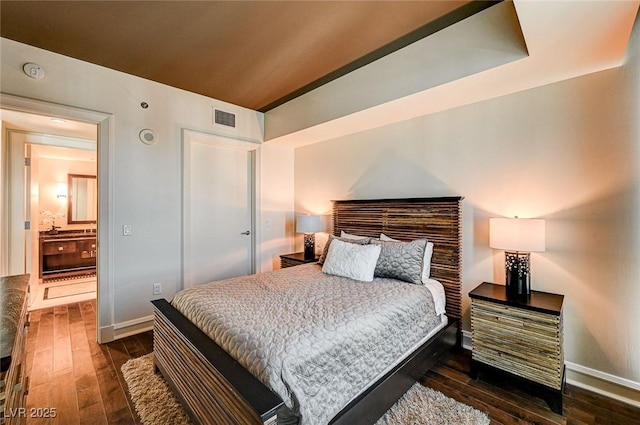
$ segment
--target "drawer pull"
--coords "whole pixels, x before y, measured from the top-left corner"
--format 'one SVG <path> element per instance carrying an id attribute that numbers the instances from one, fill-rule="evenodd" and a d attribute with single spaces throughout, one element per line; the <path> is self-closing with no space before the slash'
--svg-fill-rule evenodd
<path id="1" fill-rule="evenodd" d="M 64 249 L 64 247 L 60 246 L 58 247 L 58 251 L 63 251 Z"/>

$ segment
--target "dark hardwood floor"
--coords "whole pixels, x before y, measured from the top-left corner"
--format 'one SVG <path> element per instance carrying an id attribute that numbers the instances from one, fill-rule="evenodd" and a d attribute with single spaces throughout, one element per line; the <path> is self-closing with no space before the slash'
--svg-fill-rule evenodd
<path id="1" fill-rule="evenodd" d="M 147 332 L 102 345 L 96 344 L 96 301 L 89 301 L 32 312 L 27 345 L 27 365 L 30 382 L 27 408 L 56 408 L 56 418 L 28 418 L 27 424 L 140 424 L 140 420 L 133 407 L 120 368 L 128 359 L 138 357 L 152 351 L 152 332 Z M 521 391 L 516 384 L 502 377 L 496 379 L 475 381 L 469 378 L 470 352 L 457 348 L 449 354 L 431 371 L 423 377 L 423 384 L 438 390 L 455 399 L 489 413 L 492 424 L 514 424 L 623 425 L 640 424 L 640 409 L 601 396 L 570 385 L 566 387 L 564 397 L 564 416 L 553 413 L 544 402 Z"/>
<path id="2" fill-rule="evenodd" d="M 133 407 L 120 368 L 128 359 L 141 356 L 152 351 L 152 333 L 148 332 L 101 345 L 96 342 L 96 304 L 94 300 L 31 312 L 31 325 L 28 331 L 27 346 L 27 368 L 30 381 L 26 408 L 56 408 L 56 418 L 27 418 L 27 424 L 142 424 Z"/>
<path id="3" fill-rule="evenodd" d="M 554 425 L 558 424 L 577 425 L 640 425 L 640 408 L 608 398 L 572 385 L 567 384 L 563 394 L 563 415 L 559 415 L 551 411 L 545 401 L 535 397 L 521 389 L 516 381 L 505 375 L 483 376 L 481 380 L 475 381 L 469 377 L 471 352 L 457 347 L 449 353 L 434 369 L 426 373 L 422 380 L 423 384 L 459 401 L 472 406 L 489 414 L 492 425 L 535 424 Z"/>

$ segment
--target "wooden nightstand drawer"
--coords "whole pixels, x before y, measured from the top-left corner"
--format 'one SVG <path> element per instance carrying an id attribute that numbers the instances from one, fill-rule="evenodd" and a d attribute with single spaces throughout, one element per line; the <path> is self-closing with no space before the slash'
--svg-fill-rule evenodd
<path id="1" fill-rule="evenodd" d="M 555 370 L 561 370 L 563 357 L 559 341 L 553 342 L 540 342 L 535 336 L 529 338 L 496 332 L 489 332 L 477 331 L 477 322 L 474 327 L 472 323 L 473 339 L 473 359 L 484 355 L 488 352 L 502 352 L 509 356 L 520 359 L 528 366 L 531 363 L 538 363 L 547 368 L 552 368 Z"/>
<path id="2" fill-rule="evenodd" d="M 484 301 L 472 300 L 471 329 L 473 333 L 473 359 L 559 390 L 562 386 L 562 372 L 564 361 L 561 344 L 562 338 L 561 321 L 559 316 L 546 315 L 542 313 L 533 313 L 530 324 L 516 315 L 512 316 L 509 308 L 503 313 L 497 313 L 492 309 L 485 309 Z"/>
<path id="3" fill-rule="evenodd" d="M 280 255 L 281 268 L 284 268 L 296 266 L 303 264 L 312 263 L 318 262 L 319 258 L 318 256 L 312 259 L 305 259 L 303 251 L 298 253 L 295 253 Z"/>
<path id="4" fill-rule="evenodd" d="M 562 338 L 561 316 L 552 315 L 509 307 L 480 300 L 472 300 L 472 328 L 475 321 L 478 336 L 486 335 L 504 339 L 529 346 L 541 347 L 559 350 L 560 342 Z"/>
<path id="5" fill-rule="evenodd" d="M 472 359 L 476 370 L 479 365 L 485 365 L 505 371 L 545 388 L 553 410 L 562 410 L 562 391 L 564 384 L 563 328 L 562 307 L 563 296 L 533 291 L 530 300 L 509 300 L 503 286 L 484 283 L 469 293 L 471 301 Z"/>
<path id="6" fill-rule="evenodd" d="M 298 261 L 292 260 L 285 258 L 281 258 L 280 262 L 281 264 L 281 268 L 284 268 L 296 266 L 305 263 L 302 263 Z"/>
<path id="7" fill-rule="evenodd" d="M 562 385 L 562 372 L 564 361 L 562 347 L 562 315 L 548 314 L 495 303 L 479 299 L 472 299 L 471 322 L 473 345 L 473 359 L 510 372 L 559 390 Z"/>

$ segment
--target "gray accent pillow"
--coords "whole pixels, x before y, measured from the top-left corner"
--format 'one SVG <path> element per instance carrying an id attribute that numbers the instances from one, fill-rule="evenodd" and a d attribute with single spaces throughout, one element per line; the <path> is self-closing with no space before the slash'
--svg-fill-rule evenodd
<path id="1" fill-rule="evenodd" d="M 323 265 L 327 255 L 331 241 L 335 239 L 345 242 L 361 245 L 368 245 L 372 238 L 368 237 L 365 237 L 361 239 L 353 239 L 337 237 L 333 235 L 329 235 L 329 237 L 323 249 L 323 251 L 318 261 L 318 265 Z"/>
<path id="2" fill-rule="evenodd" d="M 373 239 L 370 244 L 381 245 L 381 252 L 374 273 L 375 277 L 379 277 L 392 278 L 416 284 L 422 284 L 422 273 L 424 253 L 428 239 L 420 239 L 409 242 L 393 242 L 377 240 Z"/>

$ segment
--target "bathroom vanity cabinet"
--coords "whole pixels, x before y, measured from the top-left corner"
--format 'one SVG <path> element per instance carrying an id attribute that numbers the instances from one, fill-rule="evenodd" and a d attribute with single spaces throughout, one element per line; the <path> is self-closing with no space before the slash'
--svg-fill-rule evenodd
<path id="1" fill-rule="evenodd" d="M 96 270 L 96 262 L 97 246 L 96 235 L 94 231 L 60 231 L 57 235 L 52 235 L 47 232 L 41 232 L 39 240 L 40 250 L 40 277 L 45 281 L 95 274 Z"/>

